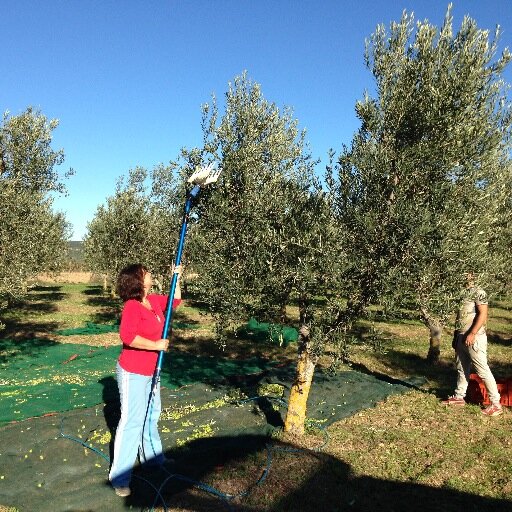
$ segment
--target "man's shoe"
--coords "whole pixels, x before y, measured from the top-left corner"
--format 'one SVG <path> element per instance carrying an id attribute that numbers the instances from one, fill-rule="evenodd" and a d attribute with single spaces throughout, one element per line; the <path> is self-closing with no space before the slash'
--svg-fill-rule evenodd
<path id="1" fill-rule="evenodd" d="M 451 396 L 446 399 L 442 401 L 442 404 L 450 406 L 464 406 L 466 403 L 464 399 L 456 396 Z"/>
<path id="2" fill-rule="evenodd" d="M 131 495 L 131 489 L 128 487 L 114 487 L 114 490 L 117 496 L 123 497 L 127 497 Z"/>
<path id="3" fill-rule="evenodd" d="M 491 405 L 481 411 L 483 415 L 488 416 L 497 416 L 502 414 L 503 412 L 502 406 L 499 404 L 491 404 Z"/>

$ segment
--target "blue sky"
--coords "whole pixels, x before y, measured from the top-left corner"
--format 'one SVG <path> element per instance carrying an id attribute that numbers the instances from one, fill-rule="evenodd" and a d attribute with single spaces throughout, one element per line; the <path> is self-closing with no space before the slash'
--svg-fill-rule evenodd
<path id="1" fill-rule="evenodd" d="M 34 105 L 48 117 L 61 120 L 54 134 L 53 148 L 64 148 L 66 156 L 62 174 L 71 166 L 77 173 L 66 181 L 69 195 L 55 198 L 55 208 L 65 213 L 74 230 L 72 240 L 82 239 L 97 207 L 114 193 L 116 180 L 138 164 L 149 169 L 176 158 L 182 146 L 190 148 L 201 144 L 201 104 L 209 102 L 212 94 L 222 98 L 233 78 L 246 70 L 250 78 L 261 85 L 264 97 L 282 107 L 291 106 L 301 128 L 306 128 L 312 152 L 325 165 L 329 147 L 339 151 L 343 144 L 349 144 L 358 125 L 353 106 L 366 90 L 373 91 L 373 81 L 363 62 L 364 42 L 379 24 L 399 20 L 403 9 L 414 12 L 416 20 L 427 19 L 438 26 L 442 24 L 448 1 L 435 0 L 110 0 L 2 0 L 0 15 L 0 109 L 15 115 Z M 512 5 L 509 0 L 454 0 L 453 5 L 455 31 L 466 13 L 474 18 L 480 28 L 493 30 L 498 23 L 503 29 L 500 48 L 512 48 Z M 504 78 L 512 84 L 512 72 L 509 68 Z"/>

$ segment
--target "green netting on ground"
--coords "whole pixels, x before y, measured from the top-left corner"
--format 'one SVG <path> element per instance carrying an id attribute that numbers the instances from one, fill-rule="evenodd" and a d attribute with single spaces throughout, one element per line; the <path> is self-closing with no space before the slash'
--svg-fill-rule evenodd
<path id="1" fill-rule="evenodd" d="M 165 404 L 161 417 L 163 436 L 170 446 L 184 446 L 186 442 L 198 437 L 243 435 L 248 433 L 268 436 L 274 429 L 283 427 L 291 384 L 293 380 L 294 368 L 289 368 L 271 368 L 251 375 L 245 374 L 227 376 L 223 381 L 212 385 L 205 385 L 198 382 L 189 384 L 175 390 L 162 390 Z M 402 393 L 410 388 L 405 385 L 392 384 L 355 371 L 345 371 L 333 376 L 320 372 L 316 372 L 308 401 L 307 412 L 308 424 L 314 427 L 323 427 L 366 408 L 371 407 L 391 394 Z"/>
<path id="2" fill-rule="evenodd" d="M 52 412 L 92 406 L 102 401 L 102 387 L 100 380 L 107 375 L 113 375 L 114 363 L 120 352 L 119 346 L 109 348 L 70 344 L 53 344 L 41 345 L 36 339 L 23 342 L 23 352 L 17 342 L 2 341 L 2 353 L 8 355 L 3 357 L 0 366 L 1 370 L 0 387 L 0 424 L 10 421 L 19 420 Z"/>
<path id="3" fill-rule="evenodd" d="M 115 363 L 120 347 L 107 348 L 33 341 L 22 346 L 14 342 L 1 342 L 0 422 L 0 503 L 25 511 L 37 510 L 41 512 L 101 510 L 120 511 L 133 506 L 147 511 L 155 504 L 156 490 L 165 477 L 146 473 L 140 467 L 134 473 L 144 479 L 133 480 L 134 496 L 127 502 L 116 497 L 106 482 L 113 434 L 119 418 L 119 397 L 114 374 Z M 239 456 L 253 466 L 247 485 L 254 484 L 267 464 L 265 446 L 270 436 L 283 425 L 290 388 L 294 375 L 294 364 L 283 368 L 264 360 L 239 361 L 197 356 L 171 351 L 164 363 L 162 375 L 162 413 L 159 426 L 166 456 L 177 459 L 176 472 L 198 482 Z M 355 371 L 346 371 L 333 376 L 316 372 L 308 403 L 308 425 L 322 427 L 377 403 L 391 394 L 406 392 L 409 386 L 392 384 Z M 183 493 L 190 493 L 190 484 L 179 480 L 165 487 L 165 499 L 178 503 Z M 211 510 L 217 510 L 223 505 L 213 496 Z M 29 417 L 40 416 L 29 420 L 12 422 Z"/>
<path id="4" fill-rule="evenodd" d="M 246 325 L 239 329 L 238 333 L 254 341 L 264 342 L 265 341 L 269 341 L 287 346 L 289 343 L 296 342 L 298 338 L 298 331 L 293 327 L 276 324 L 262 322 L 258 322 L 255 318 L 251 318 Z"/>
<path id="5" fill-rule="evenodd" d="M 84 326 L 82 327 L 63 329 L 55 331 L 56 334 L 64 336 L 81 335 L 94 335 L 114 332 L 116 334 L 119 330 L 119 323 L 117 322 L 110 324 L 99 324 L 91 322 L 86 322 Z M 173 327 L 181 329 L 197 329 L 201 326 L 195 324 L 191 324 L 180 322 L 173 322 Z"/>
<path id="6" fill-rule="evenodd" d="M 105 390 L 101 380 L 114 375 L 116 361 L 121 348 L 117 346 L 107 348 L 73 344 L 43 343 L 39 340 L 24 341 L 22 351 L 18 342 L 6 340 L 1 342 L 0 413 L 0 424 L 53 412 L 92 406 L 105 400 Z M 186 353 L 165 353 L 161 381 L 163 386 L 175 388 L 195 382 L 214 382 L 235 374 L 247 374 L 259 372 L 270 366 L 268 362 L 254 359 L 243 361 L 226 360 L 209 357 L 197 357 Z"/>
<path id="7" fill-rule="evenodd" d="M 81 335 L 90 335 L 101 334 L 119 331 L 119 323 L 117 322 L 110 324 L 98 324 L 91 322 L 86 322 L 84 326 L 82 327 L 63 329 L 55 331 L 56 334 L 64 336 Z"/>
<path id="8" fill-rule="evenodd" d="M 24 350 L 20 351 L 18 342 L 3 341 L 0 386 L 0 424 L 54 412 L 88 407 L 111 400 L 111 395 L 116 392 L 114 385 L 104 386 L 105 380 L 110 378 L 114 383 L 115 363 L 121 348 L 116 346 L 108 348 L 73 344 L 51 344 L 43 345 L 37 340 L 24 343 Z M 260 394 L 258 386 L 274 384 L 282 386 L 279 397 L 285 400 L 293 377 L 294 367 L 279 369 L 272 362 L 260 359 L 238 360 L 193 355 L 177 352 L 165 353 L 161 379 L 162 386 L 172 389 L 201 384 L 214 385 L 219 396 L 228 394 L 228 390 L 238 389 L 246 399 Z M 372 404 L 393 392 L 401 392 L 404 386 L 395 386 L 359 372 L 345 372 L 332 377 L 317 373 L 308 406 L 309 415 L 323 421 L 332 418 L 336 419 Z M 199 401 L 209 394 L 202 389 L 197 395 L 186 398 Z"/>

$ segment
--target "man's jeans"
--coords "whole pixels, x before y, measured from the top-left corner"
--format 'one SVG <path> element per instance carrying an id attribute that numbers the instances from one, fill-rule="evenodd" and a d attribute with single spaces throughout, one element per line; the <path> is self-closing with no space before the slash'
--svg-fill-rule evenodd
<path id="1" fill-rule="evenodd" d="M 472 365 L 474 366 L 476 372 L 485 384 L 490 400 L 492 404 L 500 404 L 500 395 L 498 391 L 495 379 L 488 365 L 487 358 L 487 338 L 486 334 L 479 334 L 475 336 L 475 341 L 473 345 L 468 347 L 464 342 L 464 334 L 457 334 L 456 357 L 456 363 L 458 375 L 455 393 L 456 397 L 465 398 Z"/>

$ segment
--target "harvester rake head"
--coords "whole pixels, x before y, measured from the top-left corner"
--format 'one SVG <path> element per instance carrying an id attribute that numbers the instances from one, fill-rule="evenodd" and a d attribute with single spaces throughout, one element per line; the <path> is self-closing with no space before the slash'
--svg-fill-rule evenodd
<path id="1" fill-rule="evenodd" d="M 215 168 L 213 163 L 208 164 L 208 165 L 201 167 L 198 166 L 192 175 L 187 179 L 188 183 L 195 185 L 203 186 L 214 183 L 216 182 L 222 170 L 221 168 Z"/>

